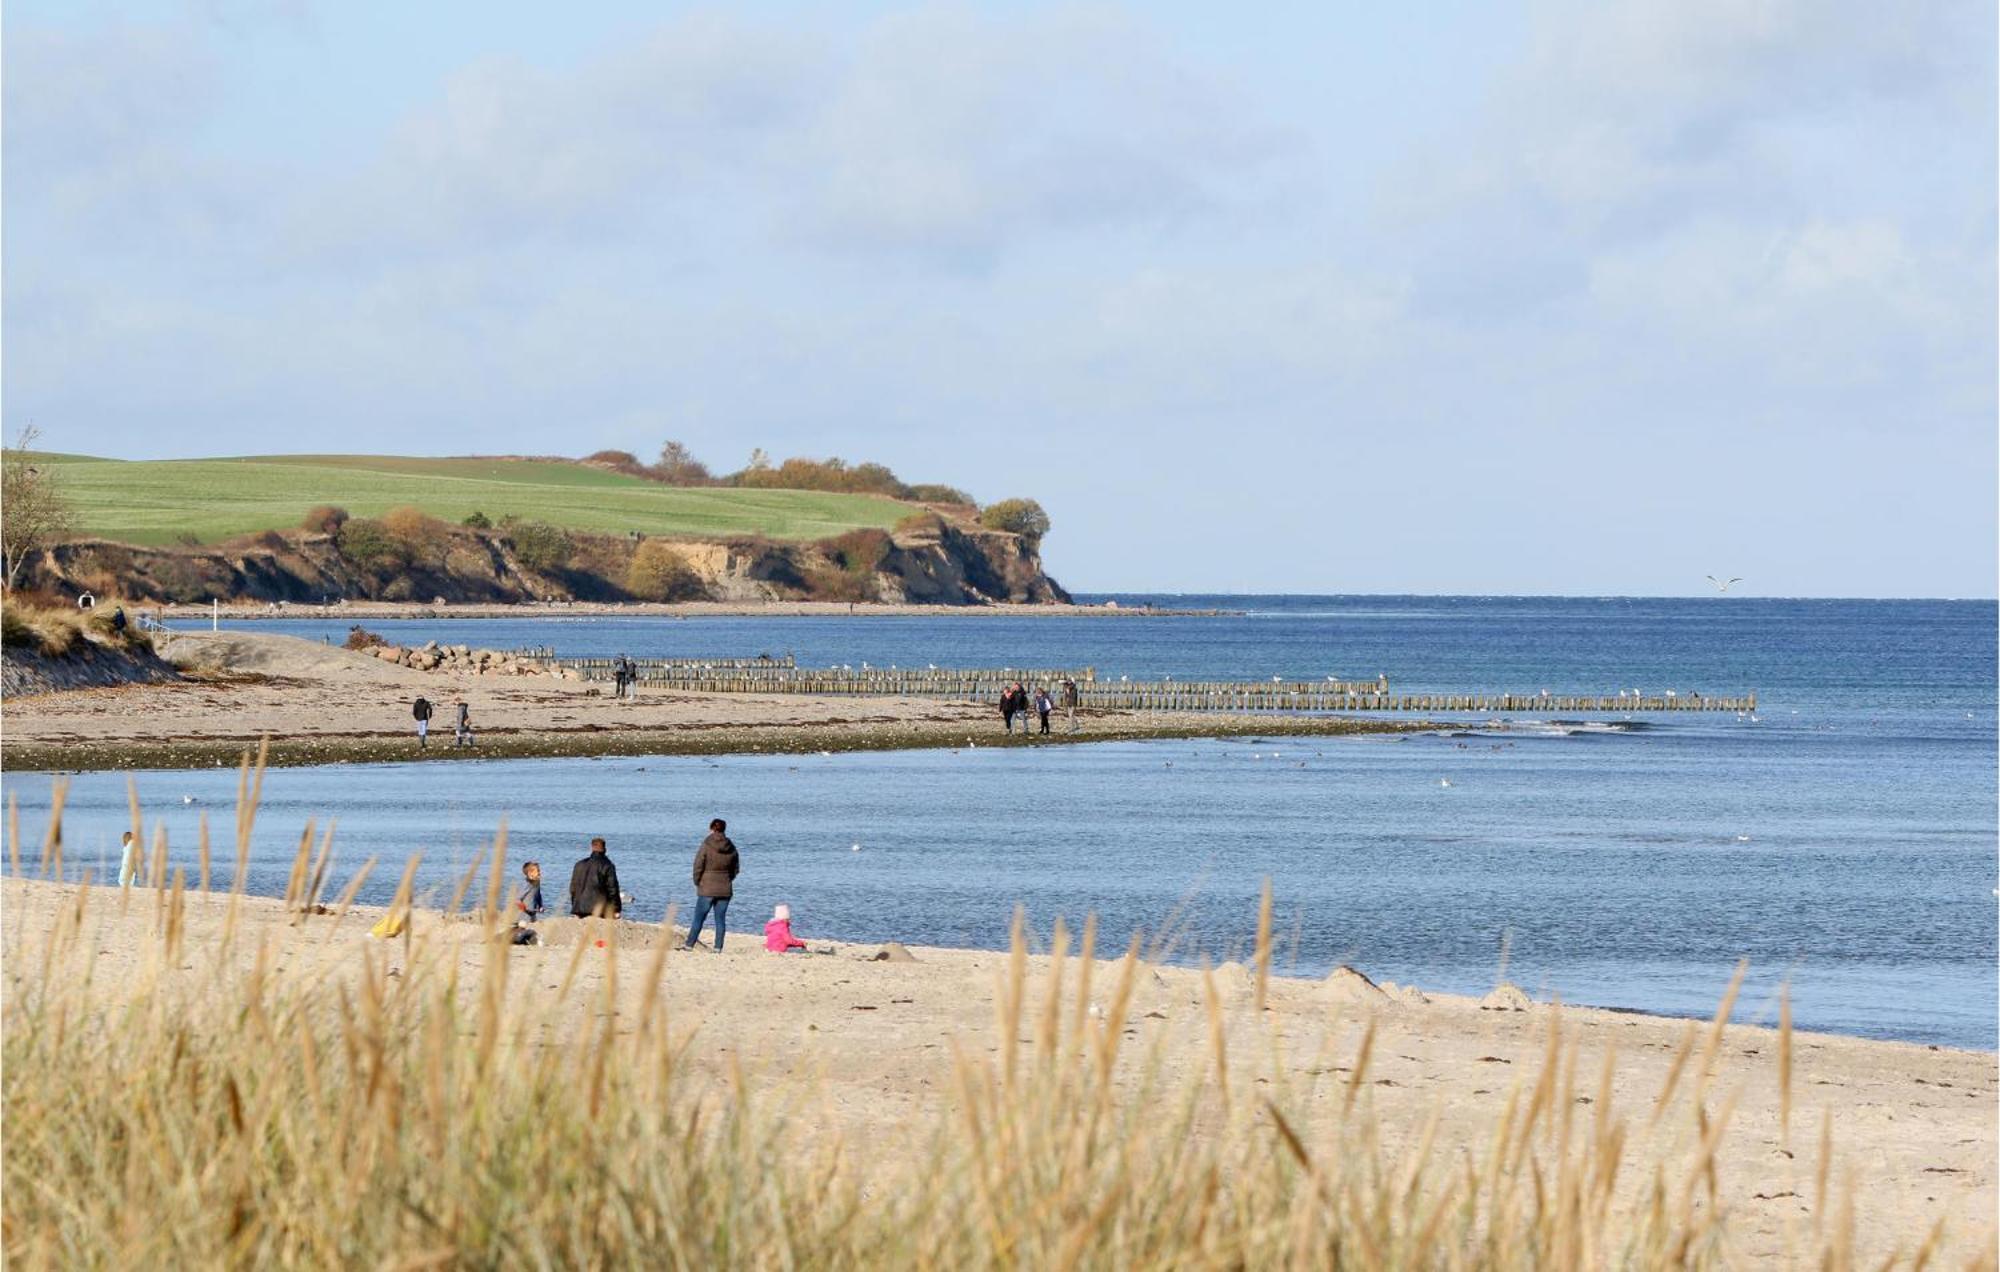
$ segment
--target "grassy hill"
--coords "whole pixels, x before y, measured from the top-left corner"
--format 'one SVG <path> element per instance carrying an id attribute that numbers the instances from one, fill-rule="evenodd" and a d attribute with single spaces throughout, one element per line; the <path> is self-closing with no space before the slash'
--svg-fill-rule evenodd
<path id="1" fill-rule="evenodd" d="M 781 540 L 813 540 L 864 527 L 889 528 L 913 506 L 879 496 L 733 488 L 675 488 L 568 461 L 377 456 L 297 455 L 190 460 L 124 461 L 69 455 L 44 455 L 76 512 L 78 533 L 139 545 L 169 545 L 191 535 L 202 544 L 264 530 L 297 527 L 309 507 L 336 504 L 358 517 L 378 516 L 394 506 L 415 505 L 431 515 L 455 522 L 478 510 L 496 522 L 508 514 L 581 531 L 710 537 L 758 534 Z"/>

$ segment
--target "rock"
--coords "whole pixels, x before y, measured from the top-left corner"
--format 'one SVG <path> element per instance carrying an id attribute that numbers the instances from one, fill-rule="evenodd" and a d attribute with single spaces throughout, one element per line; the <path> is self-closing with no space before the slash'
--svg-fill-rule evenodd
<path id="1" fill-rule="evenodd" d="M 1497 1011 L 1525 1011 L 1535 1006 L 1534 1002 L 1526 993 L 1516 986 L 1506 983 L 1502 983 L 1480 1001 L 1479 1005 L 1482 1010 Z"/>
<path id="2" fill-rule="evenodd" d="M 898 942 L 891 941 L 885 944 L 883 948 L 874 955 L 870 961 L 904 963 L 917 963 L 917 959 L 905 946 Z"/>
<path id="3" fill-rule="evenodd" d="M 396 647 L 382 646 L 374 650 L 375 656 L 381 660 L 393 663 L 397 661 L 402 651 Z"/>
<path id="4" fill-rule="evenodd" d="M 1373 1004 L 1387 1001 L 1387 994 L 1366 975 L 1348 965 L 1339 965 L 1320 984 L 1318 992 L 1323 1001 L 1344 1004 Z"/>

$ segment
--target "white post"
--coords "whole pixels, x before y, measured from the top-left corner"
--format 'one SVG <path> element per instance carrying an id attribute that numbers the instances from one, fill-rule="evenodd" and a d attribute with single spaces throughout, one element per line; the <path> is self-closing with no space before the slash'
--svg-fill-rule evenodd
<path id="1" fill-rule="evenodd" d="M 212 631 L 219 631 L 219 598 L 212 598 Z"/>

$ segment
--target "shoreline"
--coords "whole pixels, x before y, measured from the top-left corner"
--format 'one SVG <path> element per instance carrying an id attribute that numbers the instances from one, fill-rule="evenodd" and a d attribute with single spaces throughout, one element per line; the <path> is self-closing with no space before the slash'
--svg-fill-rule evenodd
<path id="1" fill-rule="evenodd" d="M 956 617 L 960 616 L 1019 617 L 1238 617 L 1245 610 L 1165 608 L 1109 604 L 997 603 L 978 605 L 943 605 L 876 602 L 789 601 L 601 602 L 525 603 L 451 602 L 440 604 L 349 600 L 334 606 L 291 604 L 273 610 L 268 603 L 244 602 L 226 603 L 213 613 L 235 621 L 437 620 L 536 619 L 627 617 L 693 618 L 698 617 Z M 212 616 L 207 605 L 136 606 L 169 621 L 200 622 Z"/>
<path id="2" fill-rule="evenodd" d="M 1351 737 L 1432 733 L 1452 721 L 1381 721 L 1353 718 L 1175 716 L 1165 712 L 1091 718 L 1083 732 L 1020 736 L 992 733 L 983 708 L 977 721 L 843 721 L 814 725 L 695 724 L 655 728 L 595 726 L 573 729 L 481 730 L 475 747 L 453 748 L 448 729 L 440 729 L 433 746 L 421 749 L 408 731 L 300 736 L 240 734 L 154 740 L 26 742 L 0 744 L 0 768 L 10 774 L 187 769 L 235 766 L 269 739 L 268 767 L 279 768 L 357 764 L 641 756 L 766 755 L 947 749 L 962 747 L 1068 746 L 1110 742 L 1275 737 Z M 902 699 L 856 699 L 852 704 L 921 702 Z"/>

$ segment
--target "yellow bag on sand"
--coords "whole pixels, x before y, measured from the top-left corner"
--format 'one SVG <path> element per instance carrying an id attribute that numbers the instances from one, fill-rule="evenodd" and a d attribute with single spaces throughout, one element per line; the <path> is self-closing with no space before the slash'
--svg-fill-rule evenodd
<path id="1" fill-rule="evenodd" d="M 401 935 L 406 925 L 406 915 L 393 911 L 379 920 L 370 928 L 370 935 L 382 938 L 391 938 Z"/>

